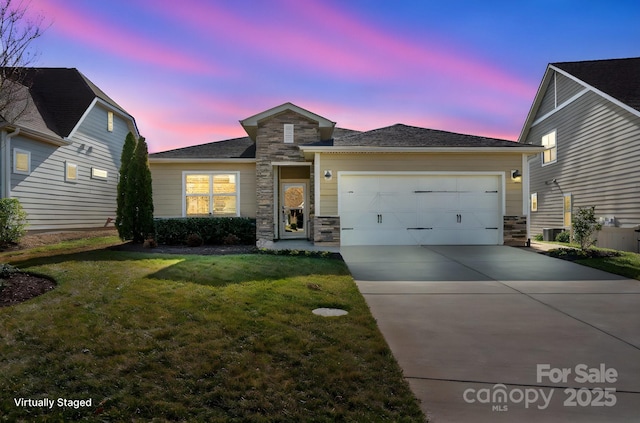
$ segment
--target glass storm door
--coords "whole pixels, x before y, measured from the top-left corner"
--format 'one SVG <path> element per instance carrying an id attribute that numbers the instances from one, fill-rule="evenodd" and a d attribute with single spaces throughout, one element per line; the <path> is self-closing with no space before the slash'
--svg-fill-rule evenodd
<path id="1" fill-rule="evenodd" d="M 281 199 L 280 228 L 280 234 L 281 238 L 306 238 L 307 217 L 306 208 L 306 183 L 282 183 Z"/>

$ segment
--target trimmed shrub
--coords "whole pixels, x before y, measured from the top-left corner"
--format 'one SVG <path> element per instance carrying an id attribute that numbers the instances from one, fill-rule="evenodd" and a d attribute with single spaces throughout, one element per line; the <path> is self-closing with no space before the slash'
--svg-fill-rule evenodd
<path id="1" fill-rule="evenodd" d="M 544 239 L 543 234 L 537 234 L 534 236 L 534 240 L 537 241 L 543 241 Z"/>
<path id="2" fill-rule="evenodd" d="M 0 201 L 0 248 L 19 242 L 26 232 L 27 220 L 26 222 L 27 214 L 22 207 L 18 199 L 12 198 L 2 198 Z"/>
<path id="3" fill-rule="evenodd" d="M 185 245 L 187 238 L 190 234 L 198 234 L 206 245 L 222 245 L 237 238 L 237 244 L 253 245 L 256 241 L 256 219 L 237 217 L 203 217 L 201 218 L 189 218 L 155 219 L 155 228 L 157 236 L 156 240 L 159 244 L 170 245 Z"/>
<path id="4" fill-rule="evenodd" d="M 569 243 L 570 241 L 570 233 L 566 231 L 564 231 L 557 234 L 555 240 L 556 242 Z"/>
<path id="5" fill-rule="evenodd" d="M 203 239 L 198 234 L 194 233 L 188 235 L 186 240 L 186 244 L 190 247 L 198 247 L 203 245 Z"/>

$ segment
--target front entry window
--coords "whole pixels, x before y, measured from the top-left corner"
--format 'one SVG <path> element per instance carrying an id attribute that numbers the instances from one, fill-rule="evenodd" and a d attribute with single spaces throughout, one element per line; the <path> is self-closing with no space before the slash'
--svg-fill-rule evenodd
<path id="1" fill-rule="evenodd" d="M 306 196 L 304 183 L 284 183 L 282 186 L 282 197 L 281 234 L 283 238 L 305 237 L 306 233 L 306 211 L 305 198 Z"/>
<path id="2" fill-rule="evenodd" d="M 239 216 L 238 197 L 238 177 L 237 173 L 205 173 L 191 174 L 187 173 L 184 177 L 185 207 L 185 216 Z"/>

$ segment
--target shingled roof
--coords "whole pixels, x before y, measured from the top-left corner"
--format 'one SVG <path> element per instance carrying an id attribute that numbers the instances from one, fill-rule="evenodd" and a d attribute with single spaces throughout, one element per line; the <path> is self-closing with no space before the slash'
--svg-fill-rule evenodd
<path id="1" fill-rule="evenodd" d="M 416 147 L 424 148 L 435 147 L 508 147 L 515 148 L 531 146 L 507 140 L 462 134 L 398 124 L 365 132 L 336 128 L 333 139 L 304 145 L 300 147 L 386 147 L 393 148 Z M 150 159 L 210 159 L 255 158 L 255 143 L 248 137 L 238 138 L 181 148 L 150 154 Z"/>
<path id="2" fill-rule="evenodd" d="M 22 68 L 18 74 L 22 76 L 24 85 L 28 87 L 30 95 L 42 119 L 49 130 L 63 138 L 68 137 L 95 98 L 99 98 L 113 107 L 126 113 L 118 104 L 75 68 Z"/>
<path id="3" fill-rule="evenodd" d="M 570 74 L 597 89 L 609 95 L 623 103 L 639 111 L 640 111 L 640 58 L 633 58 L 588 61 L 551 63 L 551 65 Z"/>
<path id="4" fill-rule="evenodd" d="M 523 147 L 523 145 L 508 140 L 462 134 L 418 127 L 401 124 L 359 133 L 355 133 L 336 138 L 330 143 L 316 145 L 321 146 L 350 147 L 348 146 L 371 147 L 445 147 Z"/>
<path id="5" fill-rule="evenodd" d="M 238 138 L 186 147 L 150 154 L 149 158 L 168 159 L 189 159 L 232 158 L 255 158 L 255 143 L 248 137 Z"/>

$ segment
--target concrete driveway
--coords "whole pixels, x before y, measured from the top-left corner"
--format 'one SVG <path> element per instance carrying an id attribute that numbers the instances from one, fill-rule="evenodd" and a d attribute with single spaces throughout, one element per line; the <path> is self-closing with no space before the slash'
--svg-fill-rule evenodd
<path id="1" fill-rule="evenodd" d="M 422 402 L 422 408 L 434 422 L 568 422 L 637 422 L 640 418 L 640 282 L 517 248 L 496 246 L 342 247 L 341 252 L 414 393 Z"/>

